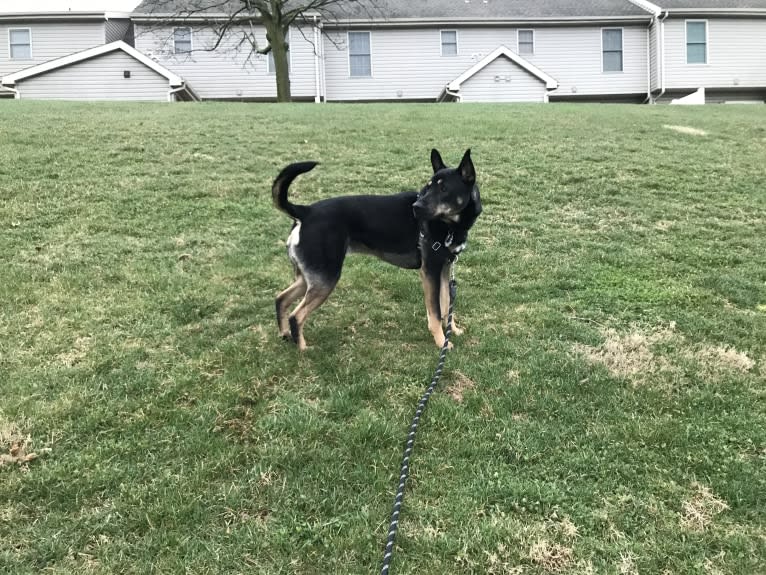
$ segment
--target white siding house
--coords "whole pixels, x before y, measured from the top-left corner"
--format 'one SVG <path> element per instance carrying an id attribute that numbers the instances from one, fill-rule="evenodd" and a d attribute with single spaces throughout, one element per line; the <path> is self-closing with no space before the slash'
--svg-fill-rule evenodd
<path id="1" fill-rule="evenodd" d="M 603 70 L 602 30 L 613 26 L 557 26 L 533 27 L 528 24 L 523 27 L 451 27 L 457 34 L 457 54 L 443 55 L 441 45 L 441 28 L 420 28 L 392 29 L 388 28 L 354 29 L 353 33 L 369 33 L 371 70 L 368 76 L 351 75 L 348 31 L 330 30 L 324 40 L 324 72 L 327 88 L 326 98 L 330 101 L 409 100 L 434 100 L 445 86 L 502 45 L 518 53 L 517 38 L 520 29 L 534 30 L 534 54 L 525 54 L 524 58 L 558 81 L 560 87 L 550 94 L 552 100 L 576 97 L 633 96 L 640 102 L 648 92 L 647 65 L 647 19 L 643 25 L 632 24 L 614 26 L 622 35 L 623 69 L 615 72 Z M 523 89 L 518 95 L 514 94 L 516 83 L 511 86 L 492 80 L 496 87 L 485 86 L 485 100 L 502 101 L 529 100 Z"/>
<path id="2" fill-rule="evenodd" d="M 99 12 L 95 13 L 4 13 L 0 2 L 0 78 L 26 68 L 34 66 L 90 48 L 100 46 L 113 41 L 129 38 L 131 34 L 131 23 L 128 14 Z M 0 87 L 0 95 L 14 96 L 7 88 Z"/>
<path id="3" fill-rule="evenodd" d="M 293 99 L 321 101 L 460 101 L 505 102 L 606 101 L 665 102 L 704 88 L 708 101 L 766 101 L 766 0 L 517 0 L 513 2 L 441 0 L 375 0 L 377 9 L 370 13 L 354 2 L 334 16 L 310 12 L 294 22 L 288 32 L 290 88 Z M 70 82 L 82 87 L 77 92 L 84 98 L 155 99 L 169 88 L 173 99 L 272 100 L 276 99 L 276 79 L 271 58 L 254 52 L 252 44 L 267 45 L 259 13 L 242 14 L 220 43 L 214 29 L 231 15 L 216 12 L 224 3 L 201 11 L 197 0 L 145 0 L 132 14 L 86 13 L 3 14 L 0 1 L 0 97 L 27 97 L 77 97 L 72 90 L 65 94 L 62 87 Z M 121 40 L 138 52 L 100 53 L 75 63 L 64 58 Z M 152 62 L 124 76 L 131 63 Z M 56 69 L 37 67 L 57 60 Z M 18 75 L 33 68 L 36 73 Z"/>
<path id="4" fill-rule="evenodd" d="M 92 100 L 172 101 L 176 99 L 195 99 L 195 95 L 185 85 L 182 79 L 120 40 L 31 67 L 4 77 L 2 81 L 4 85 L 12 87 L 17 98 L 30 99 Z"/>
<path id="5" fill-rule="evenodd" d="M 735 101 L 745 100 L 763 102 L 766 96 L 766 0 L 668 0 L 653 2 L 646 0 L 630 0 L 643 4 L 653 15 L 651 34 L 653 48 L 650 53 L 652 101 L 668 101 L 704 88 L 708 102 Z"/>

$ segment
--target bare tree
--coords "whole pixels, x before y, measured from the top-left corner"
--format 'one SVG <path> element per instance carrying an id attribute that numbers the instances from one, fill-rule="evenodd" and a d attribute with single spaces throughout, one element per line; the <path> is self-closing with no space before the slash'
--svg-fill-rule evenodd
<path id="1" fill-rule="evenodd" d="M 225 39 L 234 37 L 237 51 L 246 48 L 250 52 L 248 58 L 257 54 L 272 54 L 274 63 L 278 102 L 291 101 L 291 95 L 288 64 L 288 31 L 292 25 L 304 26 L 317 19 L 336 21 L 345 17 L 370 16 L 384 0 L 145 0 L 136 8 L 135 13 L 193 23 L 205 24 L 213 30 L 215 40 L 211 45 L 194 49 L 210 51 L 219 49 Z M 263 25 L 266 33 L 266 44 L 259 43 L 255 36 L 254 25 Z"/>

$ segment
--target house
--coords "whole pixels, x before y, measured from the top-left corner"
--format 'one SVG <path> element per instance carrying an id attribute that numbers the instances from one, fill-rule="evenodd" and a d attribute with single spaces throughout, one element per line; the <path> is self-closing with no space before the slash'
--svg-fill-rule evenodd
<path id="1" fill-rule="evenodd" d="M 375 11 L 348 4 L 333 17 L 311 11 L 288 30 L 290 79 L 292 99 L 314 101 L 369 101 L 558 102 L 563 101 L 668 102 L 698 91 L 709 102 L 766 101 L 766 0 L 422 0 L 375 0 Z M 252 50 L 267 45 L 264 26 L 240 18 L 221 39 L 215 29 L 231 15 L 219 12 L 221 3 L 196 0 L 145 0 L 128 16 L 102 13 L 50 13 L 34 16 L 0 14 L 0 94 L 21 97 L 159 99 L 275 100 L 276 88 L 273 60 Z"/>
<path id="2" fill-rule="evenodd" d="M 427 101 L 458 99 L 462 101 L 536 101 L 580 99 L 640 102 L 647 99 L 649 91 L 647 61 L 651 13 L 628 0 L 561 0 L 471 1 L 437 0 L 416 3 L 409 0 L 388 0 L 374 12 L 348 7 L 336 18 L 308 18 L 289 32 L 291 90 L 294 98 L 327 101 Z M 183 12 L 183 0 L 177 0 L 174 11 L 151 12 L 156 3 L 150 0 L 139 5 L 133 14 L 136 47 L 184 78 L 202 98 L 275 99 L 276 89 L 268 57 L 252 55 L 249 44 L 241 42 L 250 32 L 260 45 L 265 44 L 265 30 L 260 26 L 235 28 L 214 52 L 205 50 L 215 41 L 212 23 L 226 15 L 213 12 Z"/>
<path id="3" fill-rule="evenodd" d="M 649 60 L 652 101 L 669 101 L 703 88 L 707 102 L 765 102 L 766 93 L 766 0 L 664 0 L 656 2 L 632 0 L 652 13 Z"/>
<path id="4" fill-rule="evenodd" d="M 181 78 L 133 48 L 133 28 L 129 13 L 102 12 L 87 12 L 0 13 L 0 97 L 43 99 L 102 100 L 154 100 L 195 99 Z"/>
<path id="5" fill-rule="evenodd" d="M 84 50 L 119 40 L 132 44 L 132 27 L 129 13 L 91 12 L 52 12 L 38 13 L 20 12 L 4 13 L 0 3 L 0 79 L 15 72 Z M 15 93 L 11 86 L 4 83 L 0 87 L 0 96 L 13 97 Z"/>

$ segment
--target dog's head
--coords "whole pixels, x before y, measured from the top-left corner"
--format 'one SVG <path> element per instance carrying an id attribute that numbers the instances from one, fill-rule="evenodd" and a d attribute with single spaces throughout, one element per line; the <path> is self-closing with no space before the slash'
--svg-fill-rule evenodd
<path id="1" fill-rule="evenodd" d="M 434 172 L 433 176 L 421 191 L 417 200 L 413 205 L 413 211 L 416 218 L 421 221 L 440 220 L 452 224 L 459 224 L 463 227 L 469 228 L 482 211 L 479 189 L 476 183 L 476 176 L 475 169 L 470 156 L 470 149 L 466 150 L 458 168 L 448 168 L 444 163 L 437 149 L 431 149 L 431 161 Z"/>

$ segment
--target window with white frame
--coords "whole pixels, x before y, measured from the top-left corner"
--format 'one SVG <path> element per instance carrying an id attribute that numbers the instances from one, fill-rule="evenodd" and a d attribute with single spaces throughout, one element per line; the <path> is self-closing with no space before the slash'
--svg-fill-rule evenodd
<path id="1" fill-rule="evenodd" d="M 192 30 L 188 27 L 174 28 L 174 54 L 181 54 L 190 53 L 192 50 Z"/>
<path id="2" fill-rule="evenodd" d="M 441 30 L 441 56 L 453 56 L 458 54 L 457 35 L 457 30 Z"/>
<path id="3" fill-rule="evenodd" d="M 19 60 L 32 60 L 31 39 L 31 29 L 27 28 L 9 29 L 9 45 L 10 59 Z"/>
<path id="4" fill-rule="evenodd" d="M 525 30 L 520 29 L 517 34 L 518 46 L 518 54 L 523 55 L 530 55 L 534 54 L 534 30 L 529 29 Z"/>
<path id="5" fill-rule="evenodd" d="M 606 28 L 602 30 L 602 68 L 603 72 L 623 72 L 623 30 L 620 28 Z"/>
<path id="6" fill-rule="evenodd" d="M 370 32 L 348 32 L 349 64 L 349 72 L 351 77 L 371 77 L 371 36 Z"/>
<path id="7" fill-rule="evenodd" d="M 686 21 L 686 40 L 687 64 L 707 64 L 707 21 Z"/>

